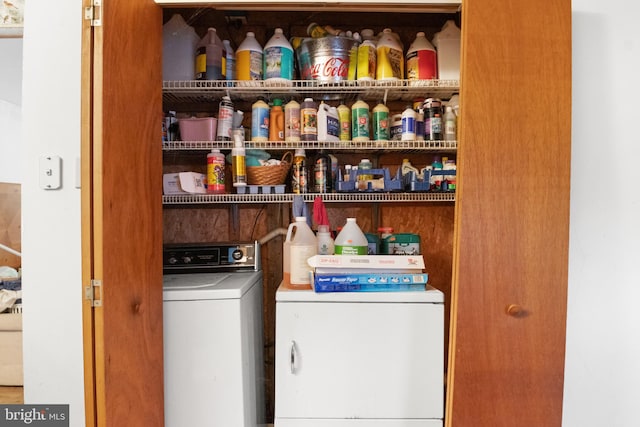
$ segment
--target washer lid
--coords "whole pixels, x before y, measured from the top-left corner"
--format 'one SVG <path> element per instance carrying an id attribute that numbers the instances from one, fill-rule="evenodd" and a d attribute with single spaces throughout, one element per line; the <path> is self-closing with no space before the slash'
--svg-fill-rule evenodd
<path id="1" fill-rule="evenodd" d="M 259 271 L 252 271 L 250 272 L 230 272 L 206 273 L 184 274 L 171 274 L 163 276 L 163 301 L 171 301 L 208 300 L 231 299 L 239 299 L 253 286 L 261 281 L 263 274 Z"/>

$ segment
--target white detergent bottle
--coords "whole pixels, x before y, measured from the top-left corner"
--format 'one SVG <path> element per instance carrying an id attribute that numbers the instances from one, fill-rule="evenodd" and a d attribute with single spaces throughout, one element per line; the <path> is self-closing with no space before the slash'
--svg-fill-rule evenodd
<path id="1" fill-rule="evenodd" d="M 327 104 L 322 101 L 319 106 L 317 114 L 318 130 L 318 141 L 326 141 L 335 142 L 340 140 L 340 123 L 337 108 Z"/>
<path id="2" fill-rule="evenodd" d="M 167 81 L 176 80 L 192 80 L 195 74 L 194 61 L 194 55 L 197 45 L 200 40 L 193 27 L 189 26 L 184 20 L 180 14 L 174 14 L 170 20 L 163 27 L 163 80 Z"/>
<path id="3" fill-rule="evenodd" d="M 291 45 L 284 35 L 282 28 L 276 28 L 274 34 L 264 46 L 263 55 L 263 74 L 265 83 L 283 83 L 291 81 L 293 77 L 294 64 L 293 49 Z"/>
<path id="4" fill-rule="evenodd" d="M 368 241 L 365 235 L 356 223 L 356 218 L 347 218 L 345 225 L 337 236 L 334 242 L 335 246 L 335 255 L 368 255 Z"/>
<path id="5" fill-rule="evenodd" d="M 236 80 L 246 81 L 257 80 L 262 80 L 263 76 L 263 49 L 255 37 L 255 33 L 251 32 L 247 32 L 246 36 L 243 42 L 239 45 L 235 56 L 236 60 L 235 65 L 235 76 Z"/>
<path id="6" fill-rule="evenodd" d="M 312 269 L 307 262 L 309 258 L 317 254 L 317 240 L 315 235 L 307 223 L 305 216 L 295 217 L 295 222 L 289 225 L 285 242 L 284 251 L 284 265 L 283 270 L 285 283 L 288 283 L 294 287 L 299 286 L 308 288 L 311 283 L 310 278 L 310 273 Z M 287 275 L 287 266 L 289 267 L 288 276 Z"/>

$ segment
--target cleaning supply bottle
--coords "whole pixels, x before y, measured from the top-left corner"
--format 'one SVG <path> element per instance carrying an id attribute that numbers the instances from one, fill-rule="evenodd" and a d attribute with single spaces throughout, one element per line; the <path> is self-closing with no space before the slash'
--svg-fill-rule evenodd
<path id="1" fill-rule="evenodd" d="M 417 114 L 415 110 L 408 105 L 402 114 L 402 122 L 401 141 L 412 141 L 416 139 L 416 124 Z"/>
<path id="2" fill-rule="evenodd" d="M 319 193 L 330 193 L 333 189 L 333 183 L 331 165 L 331 158 L 322 150 L 320 150 L 313 162 L 313 174 L 314 192 Z"/>
<path id="3" fill-rule="evenodd" d="M 357 142 L 367 141 L 370 140 L 370 128 L 369 105 L 361 99 L 359 99 L 351 106 L 351 113 L 352 117 L 351 121 L 352 127 L 352 141 Z"/>
<path id="4" fill-rule="evenodd" d="M 284 110 L 285 139 L 285 141 L 290 142 L 300 141 L 300 104 L 293 99 L 285 105 Z"/>
<path id="5" fill-rule="evenodd" d="M 437 75 L 436 52 L 434 47 L 427 39 L 424 32 L 418 32 L 415 39 L 410 46 L 407 52 L 406 59 L 406 65 L 407 79 L 410 81 L 435 79 Z"/>
<path id="6" fill-rule="evenodd" d="M 237 80 L 247 81 L 254 80 L 262 80 L 263 76 L 263 48 L 255 38 L 255 33 L 248 31 L 245 38 L 236 51 L 236 70 L 235 74 Z"/>
<path id="7" fill-rule="evenodd" d="M 405 158 L 402 161 L 401 168 L 401 172 L 402 176 L 403 176 L 411 172 L 415 173 L 415 176 L 417 179 L 420 173 L 418 169 L 412 165 L 409 159 Z"/>
<path id="8" fill-rule="evenodd" d="M 233 121 L 234 111 L 234 105 L 230 97 L 225 95 L 222 98 L 219 104 L 218 116 L 217 121 L 217 139 L 221 141 L 230 141 L 232 138 Z"/>
<path id="9" fill-rule="evenodd" d="M 368 241 L 365 235 L 357 224 L 356 218 L 347 218 L 346 223 L 342 228 L 340 232 L 335 239 L 334 243 L 335 245 L 335 255 L 367 255 L 368 251 Z"/>
<path id="10" fill-rule="evenodd" d="M 317 240 L 318 244 L 318 248 L 317 253 L 320 255 L 333 255 L 335 251 L 334 241 L 331 235 L 328 225 L 318 225 Z"/>
<path id="11" fill-rule="evenodd" d="M 397 38 L 389 28 L 385 28 L 377 43 L 377 57 L 376 80 L 396 80 L 404 78 L 404 58 L 402 46 L 399 42 Z"/>
<path id="12" fill-rule="evenodd" d="M 234 187 L 243 187 L 247 185 L 246 166 L 246 154 L 244 137 L 244 133 L 243 129 L 234 129 L 233 133 L 234 141 L 234 146 L 231 151 L 232 173 L 232 182 Z"/>
<path id="13" fill-rule="evenodd" d="M 288 249 L 284 247 L 285 251 L 283 264 L 287 264 L 289 268 L 289 275 L 284 267 L 285 281 L 294 287 L 299 286 L 306 288 L 311 284 L 309 274 L 312 270 L 307 261 L 311 257 L 317 254 L 317 250 L 318 246 L 316 236 L 308 225 L 305 216 L 295 217 L 295 222 L 289 225 L 286 237 L 285 243 L 289 243 Z"/>
<path id="14" fill-rule="evenodd" d="M 321 101 L 320 105 L 318 107 L 317 119 L 318 123 L 318 141 L 327 141 L 334 142 L 340 140 L 339 134 L 340 132 L 340 127 L 338 113 L 337 109 Z"/>
<path id="15" fill-rule="evenodd" d="M 373 139 L 376 141 L 388 141 L 390 137 L 389 108 L 383 103 L 381 102 L 376 105 L 372 111 L 372 117 Z"/>
<path id="16" fill-rule="evenodd" d="M 447 106 L 446 111 L 443 117 L 444 127 L 443 125 L 444 133 L 444 141 L 452 141 L 456 140 L 457 129 L 456 122 L 456 115 L 454 114 L 451 106 Z"/>
<path id="17" fill-rule="evenodd" d="M 252 113 L 251 140 L 255 142 L 265 142 L 269 140 L 270 124 L 270 112 L 268 104 L 260 97 L 257 101 L 252 104 Z"/>
<path id="18" fill-rule="evenodd" d="M 293 50 L 292 46 L 283 34 L 282 28 L 276 28 L 274 34 L 265 45 L 263 51 L 263 76 L 266 83 L 281 83 L 291 81 L 293 78 L 294 63 Z"/>
<path id="19" fill-rule="evenodd" d="M 296 148 L 292 166 L 292 192 L 295 194 L 303 194 L 308 192 L 308 173 L 305 149 L 301 148 Z"/>
<path id="20" fill-rule="evenodd" d="M 219 194 L 225 192 L 225 160 L 224 155 L 222 155 L 219 149 L 213 149 L 207 156 L 207 193 Z"/>
<path id="21" fill-rule="evenodd" d="M 200 40 L 193 27 L 187 24 L 180 14 L 176 13 L 163 26 L 163 66 L 162 70 L 163 80 L 168 81 L 174 81 L 191 80 L 195 77 L 194 60 L 193 55 Z"/>
<path id="22" fill-rule="evenodd" d="M 226 53 L 226 80 L 235 80 L 235 54 L 231 46 L 230 41 L 225 39 L 223 41 L 223 45 L 225 49 Z"/>
<path id="23" fill-rule="evenodd" d="M 301 119 L 301 131 L 300 136 L 302 141 L 316 141 L 318 138 L 317 107 L 312 98 L 305 98 L 301 105 L 300 111 Z"/>
<path id="24" fill-rule="evenodd" d="M 284 112 L 282 106 L 282 100 L 276 97 L 273 101 L 273 105 L 270 111 L 269 120 L 269 141 L 284 141 Z"/>
<path id="25" fill-rule="evenodd" d="M 197 46 L 196 52 L 195 69 L 195 80 L 222 80 L 226 79 L 226 52 L 223 44 L 218 36 L 215 28 L 209 27 L 206 35 L 201 40 Z"/>
<path id="26" fill-rule="evenodd" d="M 431 190 L 440 191 L 443 177 L 442 175 L 432 175 L 430 180 L 430 184 Z M 440 156 L 435 156 L 431 165 L 433 171 L 441 171 L 443 168 L 443 164 Z"/>
<path id="27" fill-rule="evenodd" d="M 357 80 L 366 81 L 374 80 L 376 78 L 377 58 L 377 52 L 375 43 L 371 40 L 365 40 L 358 46 L 357 57 L 357 71 L 356 69 Z"/>
<path id="28" fill-rule="evenodd" d="M 340 141 L 351 141 L 351 109 L 342 102 L 337 108 L 339 124 L 340 129 L 339 136 Z"/>

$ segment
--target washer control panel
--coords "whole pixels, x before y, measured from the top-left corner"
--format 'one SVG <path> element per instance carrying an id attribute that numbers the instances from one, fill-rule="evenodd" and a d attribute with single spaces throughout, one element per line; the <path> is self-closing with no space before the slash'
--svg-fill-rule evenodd
<path id="1" fill-rule="evenodd" d="M 252 243 L 196 243 L 163 245 L 163 270 L 164 274 L 173 273 L 186 273 L 227 271 L 260 270 L 260 260 L 259 245 L 257 241 Z"/>

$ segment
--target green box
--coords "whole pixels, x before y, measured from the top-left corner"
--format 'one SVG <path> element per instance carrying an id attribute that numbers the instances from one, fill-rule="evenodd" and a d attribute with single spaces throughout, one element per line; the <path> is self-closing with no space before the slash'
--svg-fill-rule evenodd
<path id="1" fill-rule="evenodd" d="M 382 239 L 380 247 L 381 247 L 381 254 L 398 255 L 417 255 L 421 254 L 420 247 L 420 236 L 413 233 L 395 233 Z"/>

